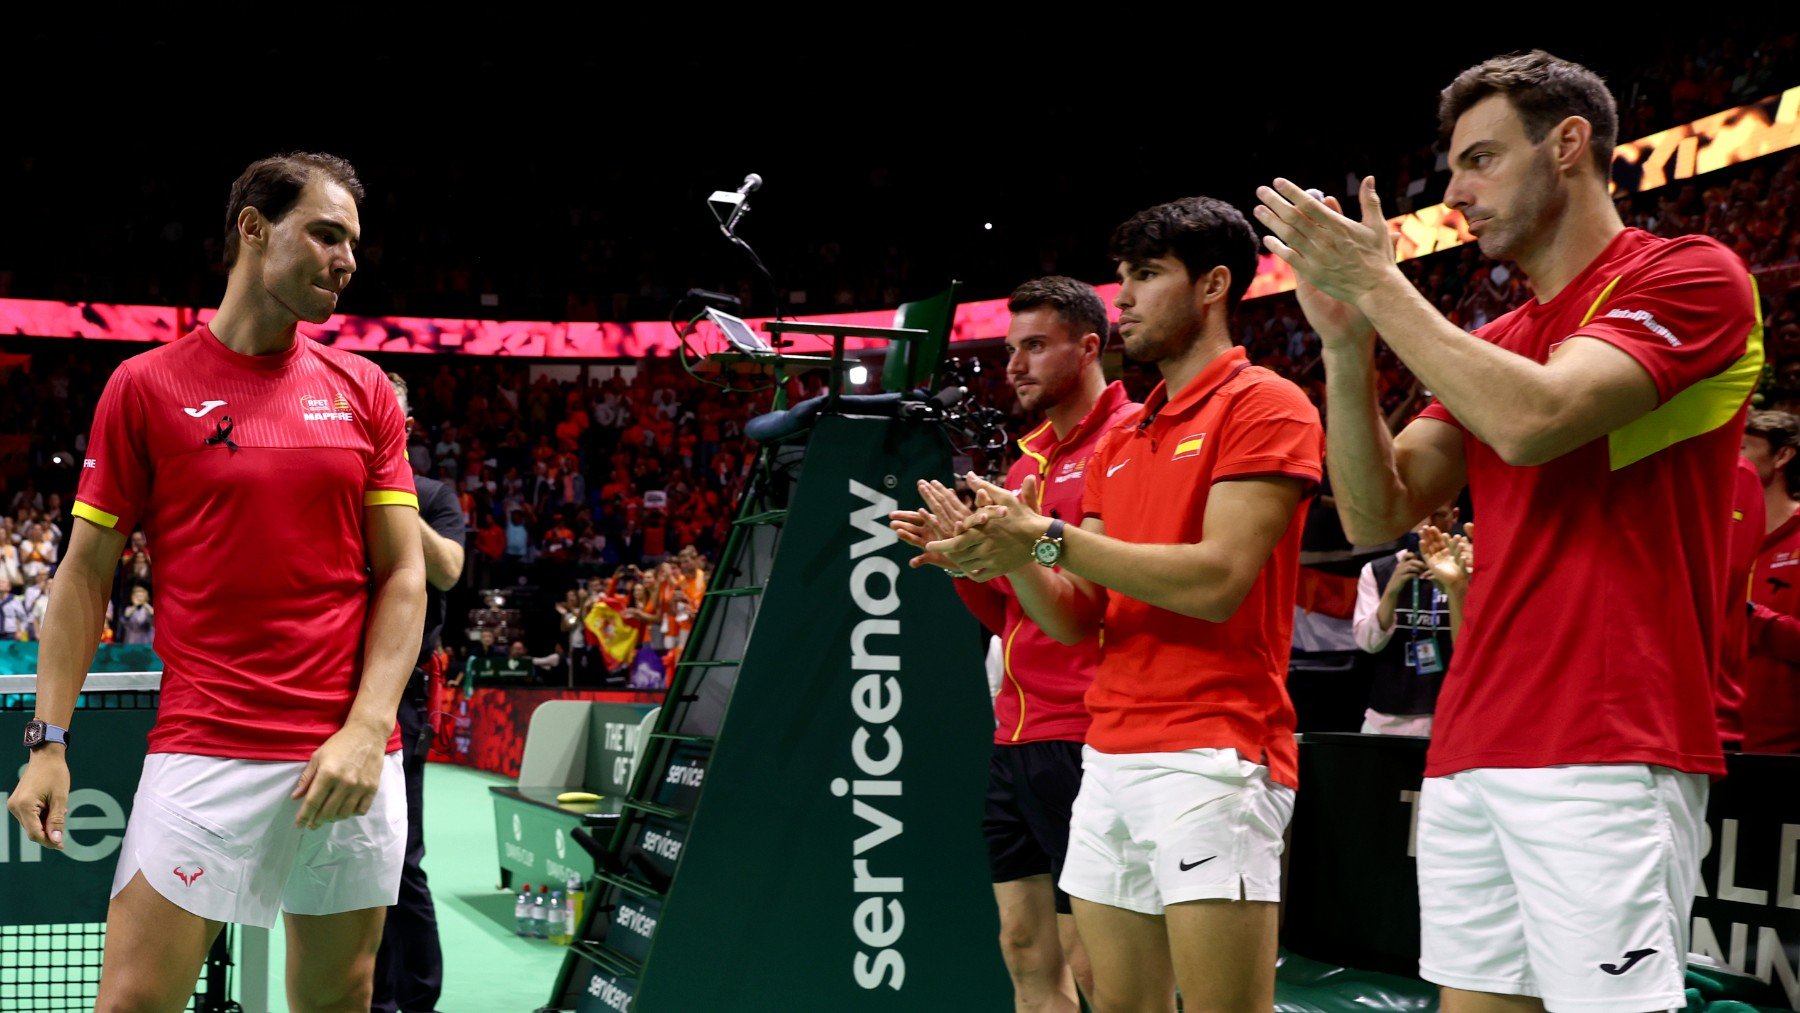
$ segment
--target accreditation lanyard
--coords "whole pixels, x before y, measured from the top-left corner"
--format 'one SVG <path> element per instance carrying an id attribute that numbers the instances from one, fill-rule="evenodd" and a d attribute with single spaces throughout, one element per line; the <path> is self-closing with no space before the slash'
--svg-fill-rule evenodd
<path id="1" fill-rule="evenodd" d="M 1421 677 L 1443 674 L 1444 664 L 1439 648 L 1437 630 L 1437 602 L 1441 592 L 1433 585 L 1430 612 L 1421 612 L 1420 601 L 1420 585 L 1426 582 L 1414 577 L 1411 590 L 1412 596 L 1413 630 L 1405 648 L 1405 663 Z M 1422 618 L 1432 623 L 1429 634 L 1421 636 L 1420 623 Z"/>

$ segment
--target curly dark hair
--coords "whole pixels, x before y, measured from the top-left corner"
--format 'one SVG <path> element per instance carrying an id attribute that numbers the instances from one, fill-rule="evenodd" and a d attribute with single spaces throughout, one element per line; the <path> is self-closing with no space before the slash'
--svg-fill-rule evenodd
<path id="1" fill-rule="evenodd" d="M 367 196 L 353 166 L 345 159 L 327 153 L 295 152 L 271 156 L 253 163 L 234 181 L 229 195 L 225 227 L 224 265 L 228 270 L 235 265 L 239 251 L 237 219 L 246 207 L 255 207 L 272 222 L 278 222 L 296 203 L 302 190 L 315 174 L 320 174 L 345 189 L 360 208 Z"/>
<path id="2" fill-rule="evenodd" d="M 1090 333 L 1098 334 L 1104 346 L 1109 333 L 1109 316 L 1104 302 L 1093 287 L 1084 282 L 1064 276 L 1048 276 L 1025 282 L 1012 292 L 1007 305 L 1009 313 L 1016 314 L 1044 307 L 1051 307 L 1066 321 L 1074 327 L 1077 337 Z"/>
<path id="3" fill-rule="evenodd" d="M 1113 230 L 1108 253 L 1116 261 L 1128 264 L 1143 263 L 1161 256 L 1172 256 L 1183 264 L 1190 278 L 1195 280 L 1216 267 L 1224 266 L 1231 274 L 1225 308 L 1234 309 L 1249 289 L 1258 265 L 1257 239 L 1248 221 L 1236 207 L 1214 198 L 1199 196 L 1172 201 L 1139 212 Z"/>
<path id="4" fill-rule="evenodd" d="M 1557 123 L 1573 115 L 1585 118 L 1592 126 L 1590 149 L 1602 179 L 1608 179 L 1619 130 L 1616 101 L 1601 77 L 1582 65 L 1563 60 L 1543 50 L 1494 57 L 1462 72 L 1440 94 L 1438 115 L 1441 141 L 1447 146 L 1457 120 L 1474 105 L 1495 94 L 1504 95 L 1522 119 L 1529 141 L 1538 144 Z"/>

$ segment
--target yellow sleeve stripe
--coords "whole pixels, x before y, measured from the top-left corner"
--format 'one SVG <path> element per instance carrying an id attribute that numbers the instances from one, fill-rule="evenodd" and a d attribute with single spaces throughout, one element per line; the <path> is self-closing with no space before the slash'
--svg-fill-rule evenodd
<path id="1" fill-rule="evenodd" d="M 85 502 L 77 501 L 71 511 L 73 516 L 83 518 L 97 525 L 110 529 L 117 529 L 120 522 L 120 517 L 97 508 Z"/>
<path id="2" fill-rule="evenodd" d="M 1590 323 L 1618 285 L 1624 276 L 1620 275 L 1612 279 L 1596 299 L 1582 319 L 1580 326 L 1585 326 Z"/>
<path id="3" fill-rule="evenodd" d="M 1608 435 L 1610 466 L 1615 472 L 1682 441 L 1716 430 L 1736 418 L 1760 380 L 1765 356 L 1763 322 L 1755 281 L 1752 277 L 1752 300 L 1755 310 L 1754 322 L 1745 339 L 1745 350 L 1738 360 L 1716 375 L 1685 388 L 1660 407 Z"/>
<path id="4" fill-rule="evenodd" d="M 365 493 L 364 506 L 373 506 L 396 505 L 409 506 L 416 510 L 419 506 L 416 494 L 407 492 L 388 490 L 378 490 Z"/>

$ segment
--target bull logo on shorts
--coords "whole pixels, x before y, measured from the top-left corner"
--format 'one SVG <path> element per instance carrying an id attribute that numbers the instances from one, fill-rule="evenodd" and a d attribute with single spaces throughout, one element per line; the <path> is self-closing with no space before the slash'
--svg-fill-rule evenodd
<path id="1" fill-rule="evenodd" d="M 198 868 L 194 873 L 186 873 L 179 865 L 173 869 L 174 874 L 183 882 L 185 886 L 191 887 L 195 881 L 204 874 L 204 868 Z"/>

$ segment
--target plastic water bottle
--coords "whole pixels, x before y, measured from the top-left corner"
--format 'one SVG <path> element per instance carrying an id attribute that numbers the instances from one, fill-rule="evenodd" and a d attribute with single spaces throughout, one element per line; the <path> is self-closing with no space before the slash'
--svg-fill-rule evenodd
<path id="1" fill-rule="evenodd" d="M 526 883 L 515 901 L 515 931 L 518 936 L 531 936 L 530 915 L 532 907 L 532 894 L 530 884 Z"/>
<path id="2" fill-rule="evenodd" d="M 565 910 L 568 923 L 568 934 L 571 940 L 578 931 L 585 908 L 585 893 L 584 884 L 580 876 L 570 875 L 567 885 Z"/>
<path id="3" fill-rule="evenodd" d="M 558 890 L 551 893 L 546 909 L 547 929 L 547 938 L 555 945 L 566 945 L 568 941 L 565 931 L 566 922 L 562 891 Z"/>
<path id="4" fill-rule="evenodd" d="M 547 938 L 548 885 L 542 885 L 538 894 L 533 899 L 530 911 L 531 936 L 540 939 Z"/>

